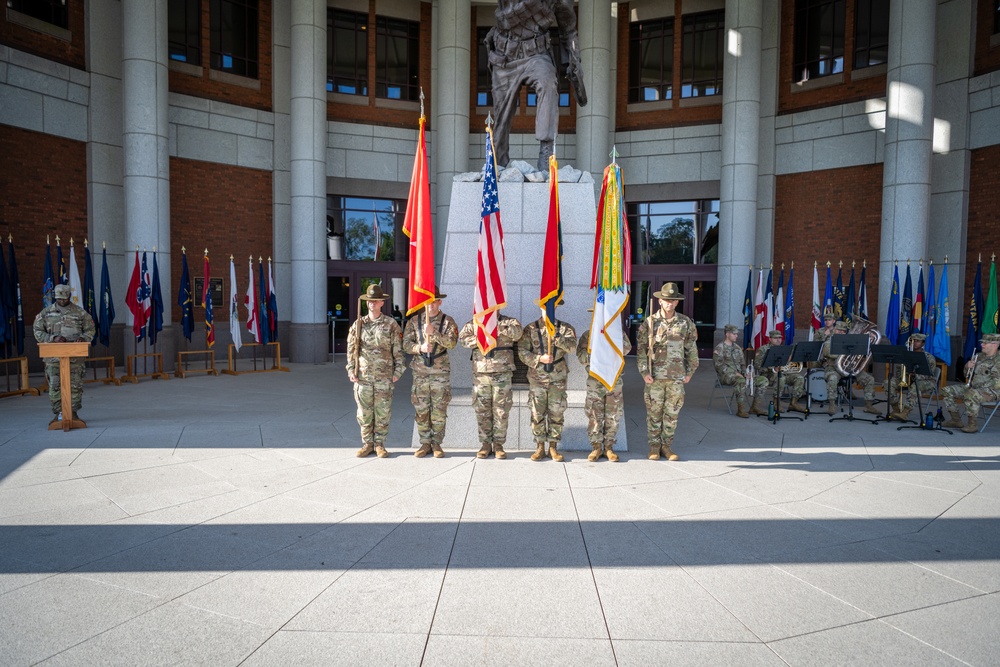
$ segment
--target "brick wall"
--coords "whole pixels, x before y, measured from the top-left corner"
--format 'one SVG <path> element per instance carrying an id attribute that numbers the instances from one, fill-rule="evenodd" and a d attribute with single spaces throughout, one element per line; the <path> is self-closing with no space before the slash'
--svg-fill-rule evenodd
<path id="1" fill-rule="evenodd" d="M 272 110 L 272 3 L 268 0 L 264 0 L 258 4 L 258 73 L 259 89 L 211 79 L 210 4 L 209 0 L 202 0 L 201 63 L 191 63 L 202 67 L 201 77 L 174 70 L 169 71 L 169 91 L 263 110 Z"/>
<path id="2" fill-rule="evenodd" d="M 836 281 L 838 262 L 844 261 L 844 288 L 849 282 L 851 262 L 856 260 L 856 277 L 859 281 L 863 260 L 867 260 L 866 286 L 868 294 L 869 316 L 878 323 L 878 270 L 880 247 L 883 168 L 880 164 L 777 176 L 774 239 L 775 271 L 783 261 L 787 270 L 794 260 L 796 271 L 796 291 L 795 318 L 797 329 L 807 328 L 811 315 L 812 270 L 814 261 L 819 263 L 820 298 L 825 287 L 825 264 L 831 262 L 832 281 Z"/>
<path id="3" fill-rule="evenodd" d="M 229 278 L 229 257 L 234 256 L 237 271 L 238 293 L 245 293 L 247 285 L 247 260 L 252 253 L 256 270 L 258 255 L 265 260 L 273 255 L 272 174 L 266 171 L 172 157 L 170 161 L 171 253 L 171 275 L 174 282 L 179 284 L 182 263 L 181 248 L 186 246 L 193 290 L 195 277 L 203 275 L 203 252 L 208 247 L 212 278 L 224 278 L 224 304 L 214 304 L 216 323 L 221 329 L 228 318 Z M 180 312 L 176 304 L 170 304 L 173 322 L 180 322 Z M 195 322 L 204 320 L 204 311 L 196 307 Z M 245 321 L 246 311 L 241 308 L 241 316 Z M 287 319 L 289 311 L 285 308 L 283 317 Z M 279 318 L 282 312 L 279 303 Z"/>
<path id="4" fill-rule="evenodd" d="M 51 237 L 53 271 L 57 272 L 55 236 L 60 235 L 64 258 L 68 260 L 69 242 L 72 236 L 77 246 L 76 258 L 82 281 L 84 269 L 83 245 L 88 233 L 86 143 L 0 124 L 0 230 L 5 258 L 9 258 L 8 235 L 13 237 L 18 265 L 27 338 L 31 339 L 30 328 L 35 316 L 42 309 L 41 293 L 44 271 L 46 235 Z M 99 274 L 94 280 L 99 284 Z"/>
<path id="5" fill-rule="evenodd" d="M 991 48 L 991 39 L 993 35 L 994 20 L 993 15 L 995 0 L 978 0 L 975 40 L 975 60 L 974 67 L 976 76 L 1000 69 L 1000 44 Z"/>
<path id="6" fill-rule="evenodd" d="M 15 22 L 9 21 L 7 17 L 6 2 L 0 13 L 0 43 L 83 70 L 86 66 L 85 55 L 85 15 L 83 2 L 68 2 L 68 27 L 70 34 L 70 41 L 43 32 L 37 31 Z"/>
<path id="7" fill-rule="evenodd" d="M 977 261 L 981 253 L 983 263 L 982 278 L 984 300 L 988 294 L 988 283 L 991 255 L 1000 255 L 1000 202 L 996 195 L 1000 188 L 1000 144 L 972 151 L 966 254 L 967 262 L 964 286 L 959 297 L 964 305 L 962 309 L 963 319 L 958 325 L 952 324 L 952 331 L 964 337 L 967 321 L 969 296 L 973 287 Z"/>

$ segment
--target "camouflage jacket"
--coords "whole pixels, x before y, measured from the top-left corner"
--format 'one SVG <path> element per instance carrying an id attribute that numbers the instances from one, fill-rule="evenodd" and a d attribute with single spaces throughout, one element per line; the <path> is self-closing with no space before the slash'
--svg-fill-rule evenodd
<path id="1" fill-rule="evenodd" d="M 981 353 L 977 358 L 977 362 L 973 372 L 973 377 L 970 386 L 973 388 L 984 390 L 992 393 L 994 397 L 1000 396 L 1000 354 L 989 357 Z"/>
<path id="2" fill-rule="evenodd" d="M 650 375 L 655 379 L 665 379 L 680 380 L 694 373 L 699 364 L 697 345 L 697 332 L 694 320 L 678 312 L 669 320 L 665 319 L 661 310 L 642 321 L 637 336 L 637 368 L 643 376 Z M 650 355 L 650 327 L 652 327 L 652 355 Z"/>
<path id="3" fill-rule="evenodd" d="M 568 376 L 568 363 L 565 358 L 576 351 L 577 341 L 575 330 L 567 323 L 555 320 L 556 331 L 552 339 L 553 371 L 544 371 L 544 364 L 539 362 L 539 357 L 547 352 L 548 342 L 543 319 L 539 319 L 526 326 L 518 343 L 518 356 L 528 367 L 528 381 L 564 381 Z"/>
<path id="4" fill-rule="evenodd" d="M 456 346 L 458 335 L 457 325 L 452 317 L 440 312 L 436 317 L 430 318 L 435 332 L 427 338 L 431 349 L 425 356 L 420 350 L 423 341 L 426 312 L 420 312 L 408 320 L 403 335 L 403 351 L 414 356 L 409 365 L 415 375 L 450 375 L 450 362 L 448 352 Z M 426 360 L 432 364 L 428 366 Z"/>
<path id="5" fill-rule="evenodd" d="M 934 380 L 934 370 L 937 366 L 937 362 L 934 356 L 924 350 L 920 350 L 924 355 L 926 363 L 931 371 L 931 375 L 917 375 L 916 378 L 922 381 Z M 895 376 L 897 379 L 901 379 L 904 366 L 905 365 L 901 363 L 895 365 Z"/>
<path id="6" fill-rule="evenodd" d="M 576 354 L 578 360 L 585 368 L 589 373 L 590 357 L 589 344 L 590 330 L 583 333 L 578 340 Z M 629 338 L 627 332 L 623 332 L 623 354 L 627 355 L 632 351 L 632 346 Z"/>
<path id="7" fill-rule="evenodd" d="M 725 341 L 715 347 L 713 353 L 713 363 L 716 371 L 720 376 L 727 371 L 734 374 L 742 375 L 745 371 L 746 363 L 743 349 L 736 342 L 728 346 Z"/>
<path id="8" fill-rule="evenodd" d="M 374 320 L 367 315 L 353 322 L 348 333 L 347 370 L 349 375 L 354 373 L 355 361 L 358 361 L 358 379 L 362 382 L 391 381 L 393 377 L 400 378 L 405 370 L 405 362 L 402 347 L 402 334 L 398 324 L 393 318 L 384 315 Z M 360 358 L 357 346 L 357 335 L 359 323 L 361 323 L 361 333 Z"/>
<path id="9" fill-rule="evenodd" d="M 470 321 L 464 325 L 459 335 L 459 340 L 464 347 L 472 348 L 473 373 L 498 373 L 511 372 L 515 369 L 514 346 L 521 336 L 523 331 L 521 324 L 514 318 L 507 316 L 499 315 L 497 344 L 495 349 L 490 352 L 485 358 L 478 349 L 476 334 L 475 321 Z"/>
<path id="10" fill-rule="evenodd" d="M 38 312 L 33 325 L 33 331 L 36 341 L 40 343 L 53 342 L 54 337 L 63 336 L 67 342 L 85 341 L 89 342 L 93 340 L 96 332 L 95 324 L 91 316 L 80 306 L 70 303 L 63 307 L 55 303 Z M 44 358 L 45 363 L 57 363 L 59 358 Z"/>

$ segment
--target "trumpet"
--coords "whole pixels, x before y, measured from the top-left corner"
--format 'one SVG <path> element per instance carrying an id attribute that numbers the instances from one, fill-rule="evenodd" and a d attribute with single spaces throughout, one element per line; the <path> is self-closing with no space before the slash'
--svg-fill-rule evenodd
<path id="1" fill-rule="evenodd" d="M 749 390 L 749 395 L 754 397 L 755 389 L 754 381 L 755 379 L 755 372 L 753 361 L 747 365 L 744 373 Z"/>
<path id="2" fill-rule="evenodd" d="M 967 374 L 965 386 L 970 387 L 976 368 L 978 356 L 978 352 L 975 352 L 972 356 L 970 360 L 972 366 L 971 370 Z"/>

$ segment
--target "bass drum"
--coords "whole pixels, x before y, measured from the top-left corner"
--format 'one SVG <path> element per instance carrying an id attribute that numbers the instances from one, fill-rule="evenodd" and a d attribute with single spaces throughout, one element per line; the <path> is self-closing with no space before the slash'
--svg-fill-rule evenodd
<path id="1" fill-rule="evenodd" d="M 814 368 L 809 370 L 807 386 L 809 395 L 813 401 L 826 401 L 828 397 L 827 387 L 825 379 L 825 370 L 822 368 Z"/>

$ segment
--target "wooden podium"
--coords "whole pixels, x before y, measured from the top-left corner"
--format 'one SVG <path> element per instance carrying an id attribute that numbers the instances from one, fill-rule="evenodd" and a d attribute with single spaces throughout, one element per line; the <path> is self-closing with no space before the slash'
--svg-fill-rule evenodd
<path id="1" fill-rule="evenodd" d="M 91 343 L 86 341 L 80 342 L 50 343 L 38 343 L 40 357 L 58 357 L 59 361 L 61 397 L 63 418 L 61 422 L 57 421 L 50 423 L 48 429 L 68 431 L 72 429 L 87 428 L 86 422 L 73 418 L 70 382 L 70 358 L 86 358 L 89 354 Z"/>

